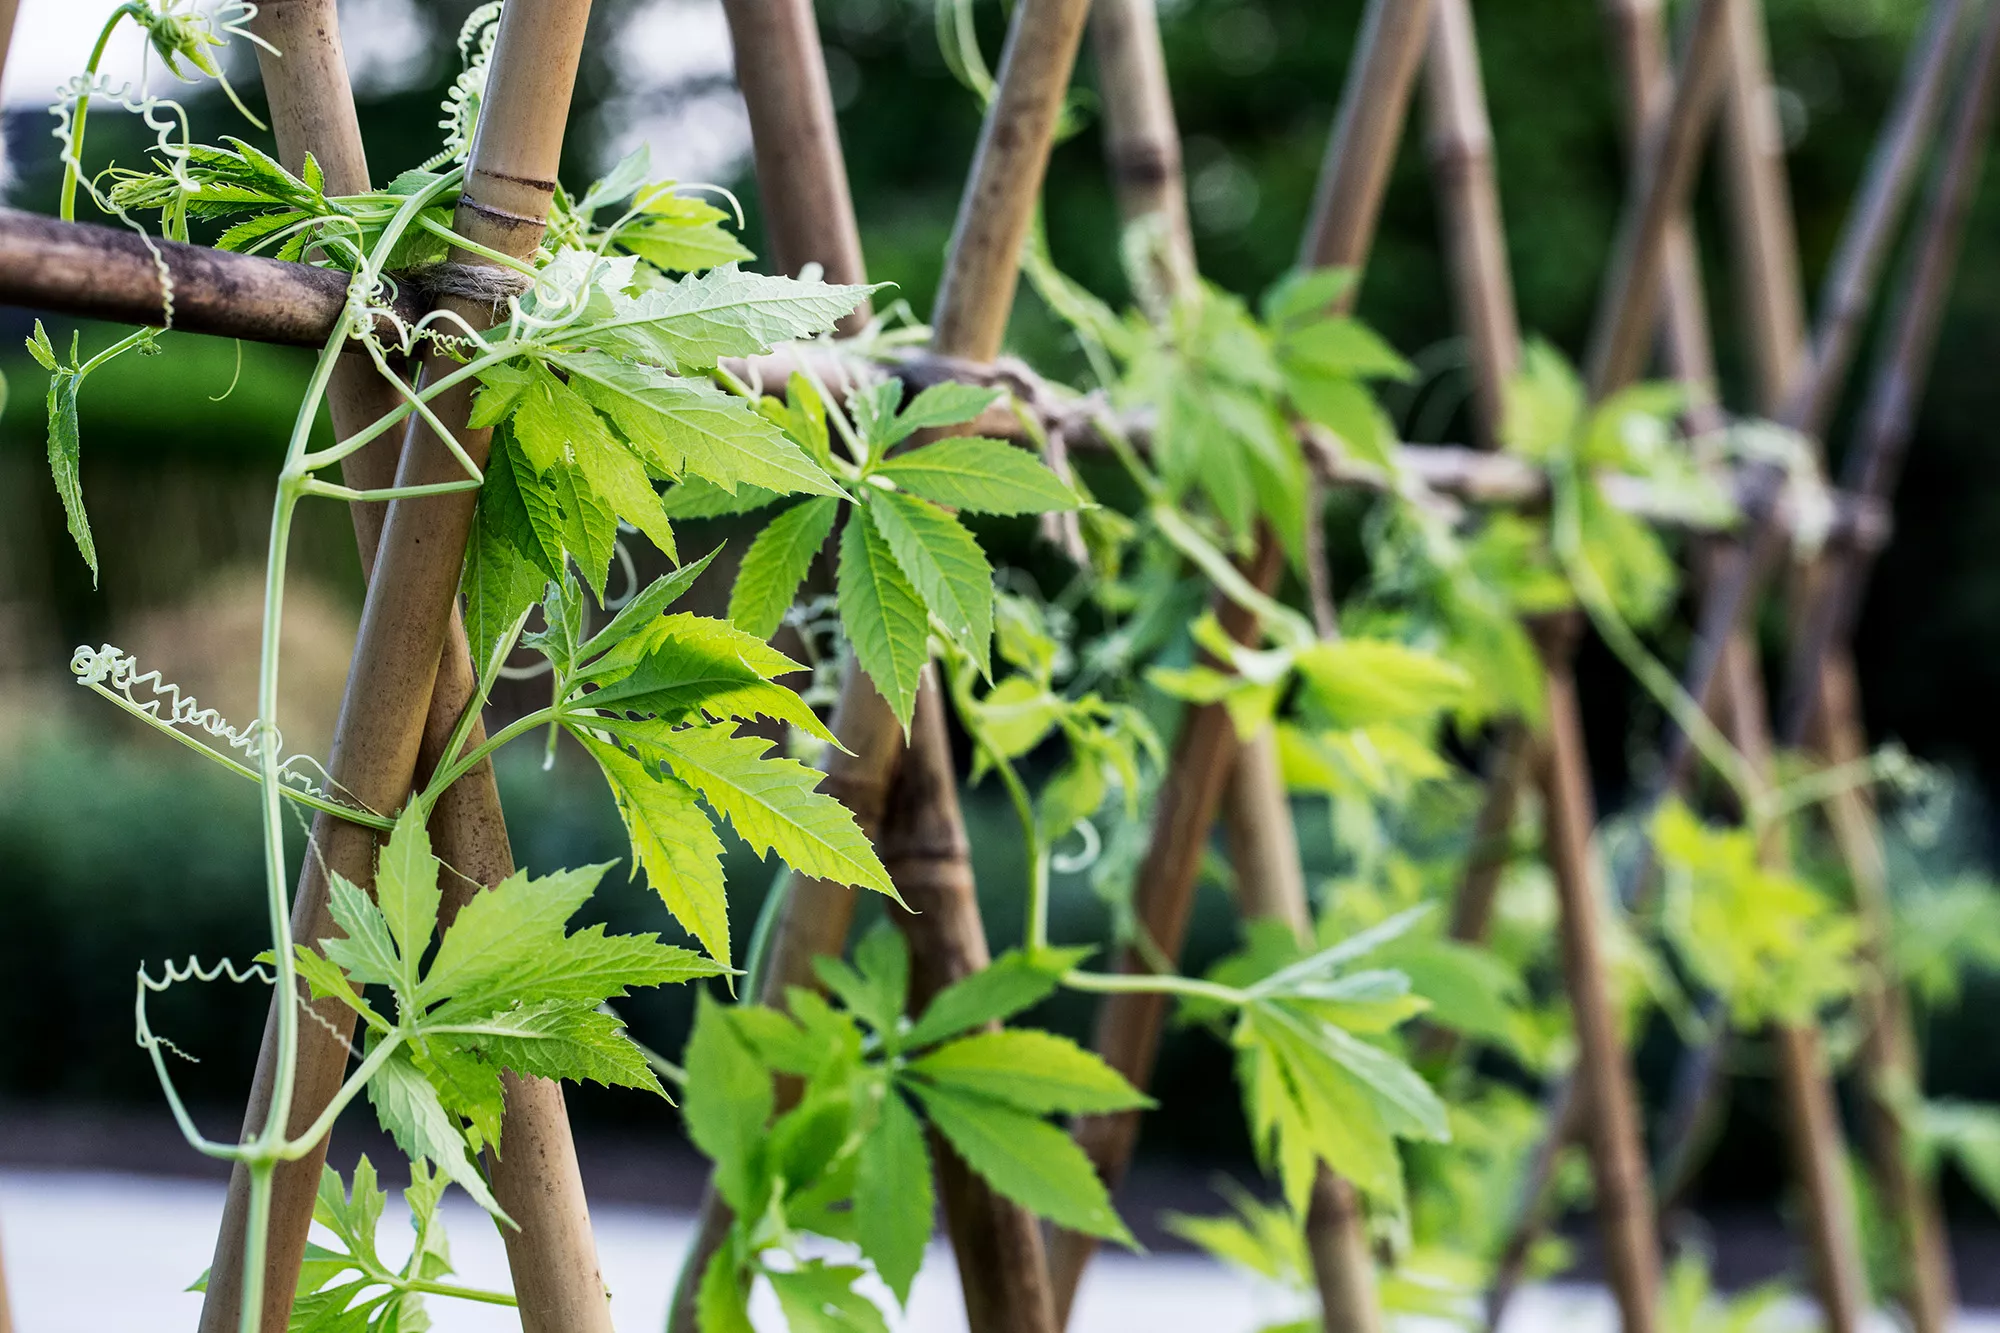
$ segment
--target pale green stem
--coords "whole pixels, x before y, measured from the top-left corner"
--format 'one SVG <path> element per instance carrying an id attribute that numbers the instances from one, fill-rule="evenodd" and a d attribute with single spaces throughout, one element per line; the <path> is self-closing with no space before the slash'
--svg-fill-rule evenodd
<path id="1" fill-rule="evenodd" d="M 89 104 L 91 95 L 87 83 L 84 91 L 79 94 L 76 107 L 72 115 L 70 144 L 64 158 L 64 171 L 61 189 L 59 214 L 63 221 L 75 221 L 75 202 L 82 159 Z M 110 39 L 119 21 L 126 17 L 140 17 L 146 12 L 143 5 L 136 3 L 124 3 L 114 10 L 103 25 L 85 68 L 85 79 L 94 83 Z"/>
<path id="2" fill-rule="evenodd" d="M 307 455 L 301 462 L 305 471 L 314 472 L 341 461 L 403 422 L 416 410 L 414 403 L 406 400 L 395 409 L 333 446 Z M 491 350 L 463 366 L 413 392 L 417 398 L 427 401 L 498 363 L 519 354 L 526 344 L 509 340 L 494 345 Z M 371 344 L 369 349 L 382 375 L 400 381 L 381 356 L 380 352 Z"/>
<path id="3" fill-rule="evenodd" d="M 277 1145 L 274 1157 L 280 1160 L 292 1161 L 302 1159 L 322 1137 L 330 1133 L 339 1115 L 362 1090 L 367 1082 L 391 1057 L 397 1048 L 405 1042 L 406 1034 L 401 1029 L 389 1031 L 343 1084 L 340 1090 L 304 1135 L 296 1139 Z"/>
<path id="4" fill-rule="evenodd" d="M 418 498 L 477 490 L 483 485 L 483 478 L 469 477 L 458 481 L 364 490 L 308 479 L 299 484 L 300 494 L 353 502 L 381 502 L 404 498 Z"/>
<path id="5" fill-rule="evenodd" d="M 488 698 L 532 611 L 532 607 L 522 611 L 507 633 L 502 636 L 482 668 L 473 697 L 461 714 L 441 754 L 445 756 L 458 756 L 462 751 L 470 734 L 482 711 L 477 702 Z"/>
<path id="6" fill-rule="evenodd" d="M 1064 974 L 1062 984 L 1070 989 L 1101 994 L 1135 993 L 1140 994 L 1169 994 L 1204 999 L 1238 1008 L 1251 1004 L 1251 997 L 1244 991 L 1216 983 L 1170 974 L 1111 974 L 1073 970 Z"/>
<path id="7" fill-rule="evenodd" d="M 440 766 L 417 799 L 428 810 L 451 784 L 510 741 L 546 723 L 557 722 L 569 714 L 563 706 L 553 704 L 523 716 L 449 764 Z"/>
<path id="8" fill-rule="evenodd" d="M 1223 553 L 1168 503 L 1155 503 L 1149 507 L 1149 515 L 1162 535 L 1209 579 L 1219 592 L 1256 617 L 1287 647 L 1307 647 L 1318 640 L 1316 630 L 1303 616 L 1257 589 Z"/>

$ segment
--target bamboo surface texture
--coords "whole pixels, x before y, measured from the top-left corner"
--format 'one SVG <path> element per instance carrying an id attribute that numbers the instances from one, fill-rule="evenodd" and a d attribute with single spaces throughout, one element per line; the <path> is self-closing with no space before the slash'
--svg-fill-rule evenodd
<path id="1" fill-rule="evenodd" d="M 391 502 L 385 520 L 329 766 L 334 782 L 373 810 L 394 810 L 410 792 L 427 733 L 449 725 L 430 707 L 454 618 L 458 574 L 476 497 L 462 493 Z M 454 226 L 481 245 L 525 258 L 534 252 L 550 200 L 589 5 L 585 1 L 508 7 L 492 58 L 484 109 Z M 534 1240 L 510 1244 L 524 1330 L 609 1330 L 608 1304 L 598 1279 L 558 1087 L 516 1080 L 508 1085 L 509 1124 L 524 1130 L 493 1165 L 495 1195 Z M 283 1329 L 324 1154 L 324 1144 L 276 1174 L 272 1212 L 272 1259 L 264 1321 L 266 1329 Z M 327 818 L 315 824 L 316 854 L 307 858 L 293 912 L 293 938 L 309 942 L 335 933 L 326 904 L 327 869 L 365 885 L 373 882 L 374 836 L 360 827 Z M 302 1131 L 337 1090 L 347 1061 L 347 1043 L 318 1023 L 302 1024 L 291 1133 Z M 445 445 L 421 427 L 409 433 L 396 473 L 398 486 L 453 480 L 461 474 Z M 231 1272 L 223 1252 L 241 1240 L 241 1172 L 233 1183 L 216 1265 L 218 1274 Z M 247 1123 L 259 1124 L 273 1086 L 275 1051 L 265 1041 Z M 433 404 L 444 423 L 464 427 L 470 390 L 443 396 Z M 205 1305 L 204 1329 L 232 1327 L 220 1314 L 231 1302 L 223 1290 L 212 1289 Z M 486 433 L 460 430 L 460 441 L 475 461 L 484 461 Z M 491 309 L 459 302 L 458 313 L 476 324 L 492 321 Z M 464 662 L 459 708 L 470 695 L 470 662 Z M 485 263 L 473 255 L 454 254 L 458 262 Z"/>
<path id="2" fill-rule="evenodd" d="M 1154 0 L 1093 0 L 1090 22 L 1092 47 L 1097 66 L 1105 131 L 1105 153 L 1122 222 L 1128 227 L 1152 217 L 1161 230 L 1159 253 L 1169 291 L 1192 280 L 1197 269 L 1184 180 L 1181 143 L 1172 103 Z"/>

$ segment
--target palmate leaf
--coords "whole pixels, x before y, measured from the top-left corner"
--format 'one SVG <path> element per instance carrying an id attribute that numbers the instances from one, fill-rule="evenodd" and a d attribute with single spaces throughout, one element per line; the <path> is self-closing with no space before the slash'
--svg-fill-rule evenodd
<path id="1" fill-rule="evenodd" d="M 1154 1103 L 1094 1054 L 1061 1037 L 1029 1028 L 977 1033 L 957 1039 L 922 1056 L 908 1066 L 911 1073 L 936 1086 L 1005 1103 L 1032 1114 L 1113 1112 L 1150 1106 Z"/>
<path id="2" fill-rule="evenodd" d="M 936 994 L 904 1038 L 906 1048 L 919 1049 L 989 1022 L 1003 1020 L 1032 1007 L 1055 991 L 1063 973 L 1076 966 L 1089 953 L 1087 949 L 1050 949 L 1034 956 L 1015 949 Z"/>
<path id="3" fill-rule="evenodd" d="M 676 478 L 687 475 L 704 479 L 731 493 L 745 484 L 778 493 L 842 494 L 838 485 L 781 430 L 742 401 L 704 383 L 676 377 L 654 366 L 629 362 L 599 351 L 551 352 L 549 361 L 567 373 L 578 394 L 609 416 L 637 452 L 661 475 Z"/>
<path id="4" fill-rule="evenodd" d="M 600 719 L 604 728 L 625 735 L 624 714 L 642 714 L 673 724 L 704 718 L 717 721 L 762 715 L 791 724 L 831 745 L 839 742 L 799 696 L 771 679 L 805 668 L 729 623 L 683 613 L 662 618 L 622 645 L 643 653 L 627 674 L 605 681 L 582 701 L 590 707 L 616 716 Z"/>
<path id="5" fill-rule="evenodd" d="M 1130 1245 L 1137 1245 L 1114 1209 L 1089 1160 L 1069 1135 L 1036 1116 L 995 1100 L 912 1079 L 903 1083 L 923 1106 L 932 1125 L 995 1191 L 1035 1213 L 1069 1229 Z"/>
<path id="6" fill-rule="evenodd" d="M 885 449 L 922 430 L 973 421 L 1003 396 L 1002 390 L 950 381 L 927 387 L 891 417 L 886 413 L 877 413 L 884 418 L 868 438 L 878 449 Z M 900 386 L 892 390 L 878 386 L 892 410 L 901 394 Z"/>
<path id="7" fill-rule="evenodd" d="M 746 272 L 731 264 L 629 297 L 613 296 L 611 313 L 562 330 L 559 339 L 566 346 L 600 349 L 622 357 L 656 362 L 677 373 L 711 368 L 724 357 L 758 355 L 776 344 L 829 331 L 879 287 L 831 285 Z"/>
<path id="8" fill-rule="evenodd" d="M 604 773 L 634 849 L 634 875 L 643 866 L 649 883 L 675 918 L 720 963 L 727 965 L 732 958 L 721 860 L 722 844 L 707 814 L 700 807 L 694 791 L 678 779 L 660 773 L 656 764 L 643 763 L 618 747 L 584 733 L 577 733 Z"/>
<path id="9" fill-rule="evenodd" d="M 694 272 L 754 258 L 753 254 L 722 225 L 729 215 L 702 200 L 675 195 L 670 184 L 643 191 L 637 201 L 644 211 L 616 231 L 614 244 L 658 268 L 682 272 Z"/>
<path id="10" fill-rule="evenodd" d="M 866 672 L 906 732 L 909 728 L 922 673 L 929 654 L 929 620 L 922 600 L 897 563 L 893 552 L 864 507 L 852 512 L 843 531 L 836 579 L 837 597 L 842 624 L 862 669 Z"/>
<path id="11" fill-rule="evenodd" d="M 900 1304 L 907 1304 L 911 1284 L 921 1266 L 931 1231 L 934 1202 L 930 1160 L 920 1122 L 898 1091 L 888 1087 L 881 1101 L 878 1118 L 858 1146 L 854 1198 L 858 1244 Z"/>
<path id="12" fill-rule="evenodd" d="M 745 553 L 730 598 L 727 617 L 742 630 L 761 639 L 769 639 L 780 626 L 818 552 L 823 547 L 838 514 L 838 502 L 830 497 L 817 497 L 790 508 L 766 525 Z"/>
<path id="13" fill-rule="evenodd" d="M 474 662 L 485 665 L 501 639 L 525 611 L 539 600 L 545 585 L 555 574 L 554 561 L 562 557 L 547 551 L 526 509 L 515 474 L 512 448 L 496 437 L 480 492 L 460 584 L 465 599 L 464 622 Z"/>
<path id="14" fill-rule="evenodd" d="M 441 896 L 438 881 L 438 863 L 432 853 L 423 807 L 418 801 L 408 801 L 387 843 L 378 857 L 374 901 L 395 943 L 400 971 L 395 983 L 399 1001 L 412 1004 L 418 993 L 417 965 L 436 929 Z"/>
<path id="15" fill-rule="evenodd" d="M 824 775 L 792 759 L 769 756 L 772 740 L 735 734 L 734 724 L 694 725 L 676 728 L 656 722 L 626 724 L 619 730 L 648 763 L 663 760 L 676 778 L 697 790 L 759 856 L 775 852 L 787 865 L 802 873 L 876 891 L 901 901 L 873 848 L 845 806 L 817 789 Z"/>
<path id="16" fill-rule="evenodd" d="M 650 624 L 685 593 L 724 548 L 718 546 L 707 555 L 657 579 L 618 611 L 611 621 L 578 648 L 578 660 L 590 661 L 620 644 Z"/>
<path id="17" fill-rule="evenodd" d="M 600 597 L 619 518 L 644 532 L 670 559 L 675 557 L 675 543 L 665 512 L 642 463 L 612 433 L 609 425 L 583 397 L 543 366 L 533 365 L 512 404 L 511 433 L 528 465 L 553 486 L 562 518 L 565 541 Z"/>
<path id="18" fill-rule="evenodd" d="M 1034 455 L 997 440 L 966 436 L 943 440 L 885 460 L 876 471 L 913 495 L 967 512 L 1013 515 L 1072 511 L 1081 507 L 1076 493 Z"/>
<path id="19" fill-rule="evenodd" d="M 928 501 L 892 492 L 871 491 L 866 505 L 871 522 L 888 545 L 896 561 L 948 638 L 973 659 L 983 675 L 990 676 L 993 603 L 992 570 L 977 542 L 954 517 Z"/>

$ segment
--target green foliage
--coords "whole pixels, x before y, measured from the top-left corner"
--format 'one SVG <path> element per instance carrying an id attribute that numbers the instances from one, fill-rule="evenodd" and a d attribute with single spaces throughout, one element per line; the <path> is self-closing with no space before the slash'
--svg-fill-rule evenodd
<path id="1" fill-rule="evenodd" d="M 1749 1030 L 1771 1021 L 1811 1024 L 1821 1008 L 1852 993 L 1858 982 L 1859 925 L 1812 886 L 1789 874 L 1763 867 L 1753 833 L 1746 830 L 1721 830 L 1702 824 L 1679 802 L 1671 802 L 1654 819 L 1653 836 L 1668 879 L 1664 918 L 1666 933 L 1692 972 L 1727 1002 L 1733 1023 Z"/>
<path id="2" fill-rule="evenodd" d="M 901 937 L 884 927 L 861 940 L 852 963 L 821 957 L 816 968 L 844 1009 L 800 988 L 788 993 L 788 1011 L 702 1002 L 688 1050 L 685 1109 L 690 1135 L 715 1164 L 717 1188 L 737 1215 L 729 1243 L 702 1279 L 704 1330 L 730 1329 L 746 1292 L 760 1278 L 773 1285 L 793 1329 L 869 1327 L 877 1317 L 851 1289 L 863 1267 L 813 1264 L 797 1257 L 797 1236 L 805 1231 L 853 1245 L 900 1301 L 906 1300 L 930 1233 L 934 1197 L 924 1123 L 936 1130 L 997 1192 L 1058 1223 L 1131 1243 L 1082 1150 L 1046 1116 L 1131 1109 L 1151 1104 L 1097 1058 L 1054 1034 L 988 1027 L 1046 998 L 1078 956 L 1073 951 L 1007 955 L 940 992 L 913 1023 L 908 1017 L 909 958 Z M 781 1075 L 801 1080 L 797 1104 L 776 1115 L 775 1081 Z M 795 1304 L 803 1292 L 821 1304 L 817 1317 Z"/>
<path id="3" fill-rule="evenodd" d="M 642 1054 L 600 1005 L 630 990 L 716 975 L 719 965 L 646 936 L 607 936 L 600 925 L 567 935 L 563 926 L 589 897 L 606 866 L 595 866 L 531 880 L 523 871 L 469 900 L 445 932 L 428 968 L 420 966 L 437 926 L 439 863 L 431 854 L 420 808 L 413 802 L 399 820 L 376 870 L 376 900 L 337 874 L 331 875 L 329 911 L 344 935 L 320 941 L 320 951 L 296 945 L 299 968 L 317 998 L 335 998 L 355 1011 L 367 1028 L 364 1057 L 374 1068 L 365 1088 L 381 1122 L 412 1159 L 428 1160 L 490 1212 L 505 1219 L 470 1154 L 482 1147 L 500 1148 L 503 1069 L 529 1076 L 641 1088 L 666 1096 Z M 397 1003 L 393 1021 L 351 987 L 385 985 Z"/>
<path id="4" fill-rule="evenodd" d="M 1914 886 L 1892 898 L 1893 930 L 1889 944 L 1894 973 L 1929 1006 L 1946 1006 L 1958 1003 L 1967 969 L 2000 970 L 2000 891 L 1982 876 L 1966 874 L 1939 885 Z"/>

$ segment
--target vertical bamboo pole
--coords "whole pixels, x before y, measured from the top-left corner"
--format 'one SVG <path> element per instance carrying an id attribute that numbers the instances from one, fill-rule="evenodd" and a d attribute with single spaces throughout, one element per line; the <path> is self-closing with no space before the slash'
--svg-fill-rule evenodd
<path id="1" fill-rule="evenodd" d="M 0 75 L 3 75 L 16 17 L 19 0 L 0 0 Z M 13 1333 L 13 1324 L 5 1277 L 4 1253 L 0 1251 L 0 1333 Z"/>
<path id="2" fill-rule="evenodd" d="M 1577 1078 L 1594 1171 L 1598 1210 L 1612 1286 L 1626 1333 L 1650 1333 L 1658 1322 L 1658 1240 L 1632 1076 L 1607 982 L 1599 917 L 1605 897 L 1596 875 L 1589 842 L 1595 819 L 1571 665 L 1573 623 L 1544 639 L 1548 725 L 1541 749 L 1539 774 L 1544 797 L 1547 849 L 1559 899 L 1563 960 L 1578 1044 Z"/>
<path id="3" fill-rule="evenodd" d="M 812 0 L 724 0 L 737 77 L 751 120 L 760 203 L 772 265 L 794 275 L 808 264 L 819 264 L 828 282 L 858 284 L 866 281 L 865 265 Z M 831 724 L 846 750 L 827 749 L 823 788 L 848 808 L 870 841 L 877 840 L 891 783 L 904 751 L 903 738 L 893 713 L 863 672 L 849 664 Z M 857 902 L 852 887 L 795 873 L 785 881 L 784 898 L 770 936 L 758 1002 L 781 1008 L 791 986 L 818 987 L 811 960 L 842 953 Z M 667 1320 L 670 1333 L 695 1333 L 698 1279 L 728 1234 L 734 1216 L 711 1186 L 704 1189 L 695 1234 L 682 1261 Z M 849 333 L 869 315 L 865 305 L 842 323 Z"/>
<path id="4" fill-rule="evenodd" d="M 1170 291 L 1188 289 L 1196 279 L 1197 266 L 1188 219 L 1179 143 L 1153 0 L 1096 0 L 1092 31 L 1108 133 L 1108 156 L 1121 214 L 1128 226 L 1155 217 L 1163 232 L 1159 256 L 1164 286 Z M 1239 884 L 1253 885 L 1240 904 L 1247 915 L 1280 915 L 1310 938 L 1310 913 L 1294 824 L 1278 763 L 1274 734 L 1269 727 L 1239 747 L 1224 798 L 1224 813 Z M 1361 1201 L 1352 1187 L 1322 1168 L 1316 1177 L 1305 1227 L 1328 1333 L 1374 1333 L 1381 1323 Z M 1330 591 L 1315 581 L 1315 617 L 1323 633 L 1337 632 Z M 1065 1321 L 1074 1287 L 1059 1287 Z M 1309 511 L 1316 530 L 1320 508 L 1315 501 Z"/>
<path id="5" fill-rule="evenodd" d="M 475 497 L 462 493 L 391 503 L 383 521 L 376 563 L 329 769 L 338 783 L 372 808 L 394 809 L 411 789 L 428 733 L 434 736 L 472 693 L 463 640 L 452 635 L 458 570 Z M 486 100 L 454 226 L 480 244 L 525 258 L 540 243 L 589 6 L 586 0 L 511 5 L 503 14 Z M 507 1156 L 492 1161 L 495 1194 L 523 1227 L 508 1243 L 525 1330 L 609 1330 L 609 1318 L 558 1088 L 540 1080 L 508 1080 Z M 278 1172 L 273 1199 L 271 1263 L 263 1324 L 273 1331 L 285 1328 L 324 1150 L 324 1145 Z M 302 1025 L 291 1133 L 303 1131 L 339 1086 L 348 1054 L 343 1036 L 315 1023 Z M 244 1172 L 233 1182 L 202 1322 L 205 1330 L 234 1328 L 243 1226 Z M 439 807 L 443 832 L 472 834 L 475 840 L 452 850 L 466 862 L 512 860 L 490 837 L 500 820 L 474 787 L 460 786 Z M 323 863 L 366 885 L 373 880 L 374 837 L 338 820 L 322 820 L 314 830 Z M 395 475 L 399 485 L 455 479 L 458 467 L 441 441 L 413 427 Z M 321 857 L 308 856 L 294 913 L 294 938 L 310 941 L 332 933 Z M 275 1055 L 268 1026 L 248 1121 L 259 1124 L 272 1094 Z M 438 400 L 441 419 L 463 426 L 469 391 Z M 444 715 L 426 704 L 460 670 L 457 706 Z M 486 433 L 461 431 L 460 439 L 476 460 L 484 459 Z M 319 31 L 306 20 L 294 33 L 294 46 L 307 50 L 306 32 L 332 31 L 324 7 Z M 491 309 L 457 300 L 460 315 L 490 323 Z M 452 887 L 460 902 L 470 883 L 454 876 Z M 448 643 L 455 650 L 451 666 L 439 667 Z M 320 70 L 338 70 L 338 58 L 324 57 Z M 457 262 L 486 262 L 462 253 Z"/>
<path id="6" fill-rule="evenodd" d="M 1551 1121 L 1567 1122 L 1572 1102 L 1590 1107 L 1591 1145 L 1608 1265 L 1624 1328 L 1635 1333 L 1655 1327 L 1658 1280 L 1658 1250 L 1637 1105 L 1602 958 L 1599 893 L 1588 841 L 1594 819 L 1566 636 L 1544 629 L 1540 636 L 1546 671 L 1546 735 L 1537 743 L 1523 729 L 1502 739 L 1477 835 L 1503 846 L 1519 781 L 1531 766 L 1544 789 L 1547 854 L 1561 905 L 1564 972 L 1578 1037 L 1577 1087 L 1566 1088 Z M 1508 276 L 1471 11 L 1467 0 L 1440 0 L 1432 55 L 1433 125 L 1462 322 L 1471 331 L 1476 383 L 1493 387 L 1477 397 L 1486 440 L 1497 436 L 1504 387 L 1520 358 L 1518 320 Z M 1465 939 L 1483 936 L 1504 856 L 1476 844 L 1454 911 L 1454 933 Z M 1675 233 L 1664 228 L 1657 243 L 1665 246 Z M 1498 1301 L 1510 1284 L 1495 1282 Z M 1515 1256 L 1502 1255 L 1502 1274 Z"/>
<path id="7" fill-rule="evenodd" d="M 1301 264 L 1305 267 L 1357 266 L 1371 249 L 1382 198 L 1401 134 L 1411 88 L 1431 30 L 1432 0 L 1369 0 L 1318 182 L 1310 222 L 1302 240 Z"/>
<path id="8" fill-rule="evenodd" d="M 1806 314 L 1781 127 L 1769 68 L 1766 32 L 1759 0 L 1741 0 L 1733 16 L 1722 128 L 1731 233 L 1741 317 L 1749 338 L 1760 412 L 1776 414 L 1806 361 Z"/>
<path id="9" fill-rule="evenodd" d="M 1429 18 L 1430 0 L 1371 0 L 1327 153 L 1312 224 L 1301 247 L 1303 264 L 1358 266 L 1372 240 Z M 1189 709 L 1176 739 L 1153 817 L 1153 832 L 1137 880 L 1136 915 L 1154 945 L 1168 957 L 1177 957 L 1184 942 L 1200 860 L 1239 749 L 1233 725 L 1217 705 Z M 1372 1297 L 1372 1266 L 1346 1270 L 1340 1262 L 1355 1256 L 1362 1222 L 1351 1189 L 1329 1176 L 1316 1183 L 1313 1215 L 1316 1261 L 1329 1320 L 1353 1320 L 1339 1327 L 1370 1328 L 1379 1320 Z M 1157 994 L 1111 996 L 1100 1006 L 1095 1047 L 1101 1056 L 1141 1087 L 1149 1082 L 1168 1005 Z M 1078 1117 L 1074 1133 L 1107 1185 L 1117 1186 L 1129 1163 L 1140 1123 L 1137 1113 Z M 1051 1240 L 1050 1261 L 1059 1317 L 1066 1322 L 1078 1285 L 1097 1244 L 1092 1238 L 1058 1229 Z M 1267 589 L 1275 585 L 1283 556 L 1267 538 L 1254 559 L 1251 576 Z M 1217 608 L 1225 626 L 1240 637 L 1251 629 L 1235 607 Z M 1122 971 L 1148 971 L 1146 960 L 1130 949 L 1119 961 Z M 1169 115 L 1156 112 L 1149 117 L 1134 113 L 1128 123 L 1171 124 Z M 1262 811 L 1258 818 L 1274 821 L 1276 812 Z"/>
<path id="10" fill-rule="evenodd" d="M 1010 22 L 995 89 L 963 194 L 932 319 L 934 352 L 988 362 L 999 354 L 1018 281 L 1020 255 L 1029 233 L 1089 8 L 1087 0 L 1022 0 Z M 945 711 L 931 677 L 920 694 L 909 749 L 892 793 L 880 848 L 885 865 L 914 914 L 896 913 L 912 945 L 913 974 L 923 979 L 912 995 L 948 984 L 984 963 L 984 938 L 944 727 Z M 939 1179 L 973 1333 L 1053 1333 L 1058 1326 L 1039 1226 L 1029 1212 L 994 1192 L 940 1142 Z"/>

